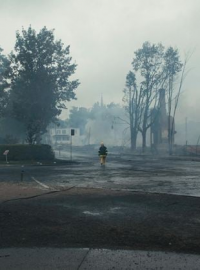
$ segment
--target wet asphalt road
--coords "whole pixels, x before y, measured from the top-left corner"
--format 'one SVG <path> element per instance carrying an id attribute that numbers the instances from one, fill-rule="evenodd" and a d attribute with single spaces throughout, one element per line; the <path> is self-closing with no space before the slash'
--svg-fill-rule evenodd
<path id="1" fill-rule="evenodd" d="M 160 193 L 195 196 L 200 196 L 200 162 L 191 159 L 169 158 L 160 157 L 160 158 L 148 156 L 144 157 L 140 156 L 135 156 L 114 154 L 110 154 L 105 167 L 100 166 L 98 158 L 95 154 L 88 155 L 74 154 L 73 162 L 70 164 L 59 166 L 45 166 L 41 165 L 29 166 L 25 165 L 23 169 L 24 173 L 23 182 L 31 186 L 37 186 L 43 189 L 53 189 L 57 190 L 66 189 L 72 187 L 100 188 L 116 190 L 121 190 L 156 193 Z M 15 165 L 8 165 L 6 166 L 0 166 L 0 182 L 6 181 L 16 183 L 21 181 L 21 166 Z M 69 154 L 62 151 L 60 158 L 62 159 L 69 158 Z"/>
<path id="2" fill-rule="evenodd" d="M 160 158 L 125 155 L 110 154 L 105 168 L 100 166 L 98 158 L 95 154 L 89 156 L 77 154 L 74 158 L 74 162 L 61 166 L 25 165 L 24 172 L 23 186 L 35 187 L 45 190 L 44 194 L 36 196 L 31 196 L 23 199 L 17 198 L 10 200 L 3 201 L 0 206 L 1 248 L 14 247 L 54 247 L 69 248 L 73 247 L 137 249 L 188 252 L 200 254 L 200 221 L 199 216 L 200 210 L 199 206 L 200 186 L 199 176 L 200 172 L 200 162 L 187 158 Z M 0 167 L 0 182 L 20 183 L 21 166 L 9 165 Z M 190 195 L 188 196 L 173 196 L 175 195 Z"/>

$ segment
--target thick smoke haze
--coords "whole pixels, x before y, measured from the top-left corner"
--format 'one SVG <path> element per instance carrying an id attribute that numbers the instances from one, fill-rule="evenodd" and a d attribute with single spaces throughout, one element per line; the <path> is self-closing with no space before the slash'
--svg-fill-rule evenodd
<path id="1" fill-rule="evenodd" d="M 29 0 L 0 0 L 1 9 L 0 10 L 0 46 L 4 49 L 4 53 L 8 53 L 13 49 L 15 41 L 15 32 L 30 25 L 38 31 L 45 25 L 48 29 L 55 29 L 55 35 L 57 39 L 61 39 L 65 44 L 71 46 L 71 55 L 73 59 L 78 65 L 75 77 L 79 79 L 81 83 L 77 91 L 77 98 L 79 99 L 68 104 L 68 108 L 75 106 L 80 106 L 91 107 L 94 102 L 99 101 L 102 93 L 105 103 L 113 102 L 122 103 L 123 90 L 125 82 L 126 75 L 131 68 L 131 63 L 134 55 L 134 51 L 140 48 L 143 42 L 148 41 L 152 43 L 157 43 L 161 42 L 165 47 L 172 46 L 178 48 L 183 59 L 186 52 L 194 52 L 188 64 L 188 68 L 191 69 L 184 84 L 183 91 L 180 100 L 180 104 L 177 114 L 177 120 L 182 123 L 186 117 L 195 121 L 199 121 L 200 109 L 199 103 L 200 97 L 200 85 L 199 81 L 200 67 L 199 61 L 200 57 L 200 37 L 199 33 L 200 19 L 199 15 L 200 9 L 200 0 L 194 0 L 189 1 L 183 0 L 113 0 L 109 1 L 105 0 L 37 0 L 33 1 Z M 63 112 L 62 117 L 66 118 L 68 112 Z"/>

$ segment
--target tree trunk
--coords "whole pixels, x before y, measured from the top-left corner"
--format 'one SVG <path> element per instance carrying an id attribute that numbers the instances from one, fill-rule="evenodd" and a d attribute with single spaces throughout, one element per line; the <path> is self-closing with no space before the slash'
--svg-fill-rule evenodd
<path id="1" fill-rule="evenodd" d="M 133 124 L 131 124 L 130 127 L 131 142 L 131 150 L 134 151 L 136 150 L 136 146 L 137 136 L 137 131 L 135 127 L 134 128 Z"/>
<path id="2" fill-rule="evenodd" d="M 146 149 L 146 141 L 147 125 L 147 121 L 148 107 L 146 106 L 143 119 L 142 132 L 142 152 L 145 153 Z"/>
<path id="3" fill-rule="evenodd" d="M 132 112 L 130 109 L 130 135 L 131 139 L 130 137 L 131 141 L 131 150 L 134 151 L 135 150 L 134 147 L 134 134 L 133 121 L 133 117 L 131 112 Z"/>
<path id="4" fill-rule="evenodd" d="M 173 151 L 173 147 L 171 142 L 169 145 L 169 155 L 172 155 Z"/>
<path id="5" fill-rule="evenodd" d="M 145 128 L 142 132 L 142 152 L 145 153 L 146 149 L 146 130 Z"/>
<path id="6" fill-rule="evenodd" d="M 29 144 L 34 144 L 35 142 L 35 135 L 36 135 L 34 131 L 32 130 L 28 130 L 27 135 L 27 139 L 26 139 Z"/>
<path id="7" fill-rule="evenodd" d="M 34 140 L 33 138 L 34 136 L 30 133 L 28 133 L 27 136 L 27 140 L 28 144 L 33 144 Z"/>
<path id="8" fill-rule="evenodd" d="M 172 148 L 173 148 L 172 146 L 173 142 L 172 138 L 173 134 L 173 129 L 172 124 L 174 123 L 171 123 L 171 117 L 169 114 L 168 119 L 168 145 L 169 155 L 172 155 Z"/>
<path id="9" fill-rule="evenodd" d="M 35 142 L 37 143 L 35 144 L 41 144 L 42 138 L 40 133 L 39 132 L 36 136 Z"/>
<path id="10" fill-rule="evenodd" d="M 130 127 L 130 131 L 131 135 L 130 133 L 131 137 L 131 150 L 134 151 L 135 149 L 134 136 L 134 132 L 133 127 Z"/>
<path id="11" fill-rule="evenodd" d="M 136 151 L 137 139 L 137 133 L 136 128 L 134 128 L 133 135 L 133 150 Z"/>
<path id="12" fill-rule="evenodd" d="M 136 147 L 137 137 L 137 133 L 133 130 L 132 134 L 131 135 L 131 149 L 132 151 L 136 151 Z"/>

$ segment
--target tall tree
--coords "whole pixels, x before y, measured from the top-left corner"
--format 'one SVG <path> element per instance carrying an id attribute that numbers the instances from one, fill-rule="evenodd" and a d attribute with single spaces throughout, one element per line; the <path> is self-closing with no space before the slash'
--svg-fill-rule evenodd
<path id="1" fill-rule="evenodd" d="M 155 108 L 158 103 L 158 92 L 163 82 L 163 64 L 164 48 L 161 43 L 157 45 L 153 44 L 152 45 L 148 42 L 145 42 L 141 48 L 135 52 L 135 56 L 132 63 L 133 69 L 135 73 L 139 73 L 140 79 L 140 87 L 142 95 L 142 103 L 140 108 L 142 117 L 141 122 L 139 129 L 142 135 L 142 142 L 143 152 L 145 151 L 146 145 L 146 135 L 148 130 L 152 124 L 153 119 L 151 119 L 151 108 Z"/>
<path id="2" fill-rule="evenodd" d="M 142 135 L 142 142 L 143 152 L 145 151 L 146 145 L 146 137 L 147 131 L 154 123 L 158 121 L 160 110 L 159 94 L 163 88 L 164 89 L 167 97 L 167 110 L 168 128 L 168 136 L 169 152 L 171 155 L 174 141 L 173 139 L 175 131 L 174 126 L 175 116 L 184 79 L 187 74 L 186 70 L 186 66 L 190 58 L 191 54 L 187 54 L 183 63 L 181 62 L 178 50 L 170 46 L 166 51 L 162 44 L 155 45 L 145 41 L 142 48 L 136 51 L 132 63 L 133 71 L 129 72 L 126 78 L 126 87 L 124 90 L 124 100 L 126 104 L 126 109 L 129 115 L 131 136 L 131 148 L 135 150 L 136 142 L 135 138 L 139 129 Z M 180 80 L 178 83 L 179 75 L 181 73 Z"/>
<path id="3" fill-rule="evenodd" d="M 173 48 L 174 47 L 169 47 L 166 51 L 164 57 L 165 63 L 164 67 L 165 85 L 167 97 L 168 111 L 168 136 L 169 154 L 172 154 L 173 142 L 174 135 L 175 129 L 174 120 L 180 94 L 180 92 L 182 85 L 183 75 L 185 70 L 186 64 L 187 63 L 182 64 L 180 60 L 180 58 L 178 50 Z M 177 81 L 178 76 L 181 71 L 182 69 L 183 71 L 183 72 L 181 76 L 181 83 L 179 86 L 178 91 L 175 89 L 177 89 L 175 85 Z"/>
<path id="4" fill-rule="evenodd" d="M 10 57 L 12 70 L 11 77 L 11 97 L 13 113 L 13 116 L 24 124 L 27 132 L 27 140 L 30 144 L 35 143 L 40 141 L 40 137 L 46 130 L 46 128 L 50 122 L 55 121 L 60 114 L 62 109 L 66 108 L 65 102 L 75 98 L 74 90 L 78 87 L 79 83 L 78 80 L 69 80 L 70 76 L 76 71 L 76 64 L 71 63 L 72 58 L 69 55 L 69 46 L 65 47 L 61 41 L 61 40 L 56 41 L 55 39 L 53 30 L 49 30 L 45 27 L 37 33 L 31 26 L 26 30 L 23 28 L 21 33 L 17 31 L 16 38 L 16 42 L 14 52 L 11 53 Z"/>
<path id="5" fill-rule="evenodd" d="M 136 145 L 138 132 L 141 118 L 141 113 L 142 93 L 141 88 L 138 88 L 137 85 L 136 78 L 135 74 L 131 71 L 127 74 L 126 79 L 126 87 L 123 92 L 124 92 L 124 95 L 123 100 L 125 104 L 125 108 L 128 114 L 130 130 L 131 144 L 131 148 L 133 151 L 136 150 Z"/>
<path id="6" fill-rule="evenodd" d="M 7 91 L 9 87 L 9 83 L 8 79 L 10 70 L 10 63 L 8 59 L 5 55 L 2 54 L 3 51 L 0 47 L 0 115 L 1 117 L 4 113 L 7 106 L 8 98 L 8 93 Z"/>

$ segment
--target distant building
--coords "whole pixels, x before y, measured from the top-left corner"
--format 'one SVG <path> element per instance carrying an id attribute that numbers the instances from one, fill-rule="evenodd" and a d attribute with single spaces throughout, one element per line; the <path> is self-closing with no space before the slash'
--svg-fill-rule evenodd
<path id="1" fill-rule="evenodd" d="M 53 146 L 60 145 L 69 145 L 71 142 L 71 130 L 72 128 L 64 128 L 56 127 L 54 128 L 49 128 L 47 132 L 43 137 L 43 143 L 49 144 Z M 81 135 L 80 137 L 80 129 L 76 128 L 73 128 L 75 130 L 75 134 L 72 139 L 73 141 L 73 145 L 78 146 L 79 146 L 83 145 L 82 141 L 83 139 Z"/>

